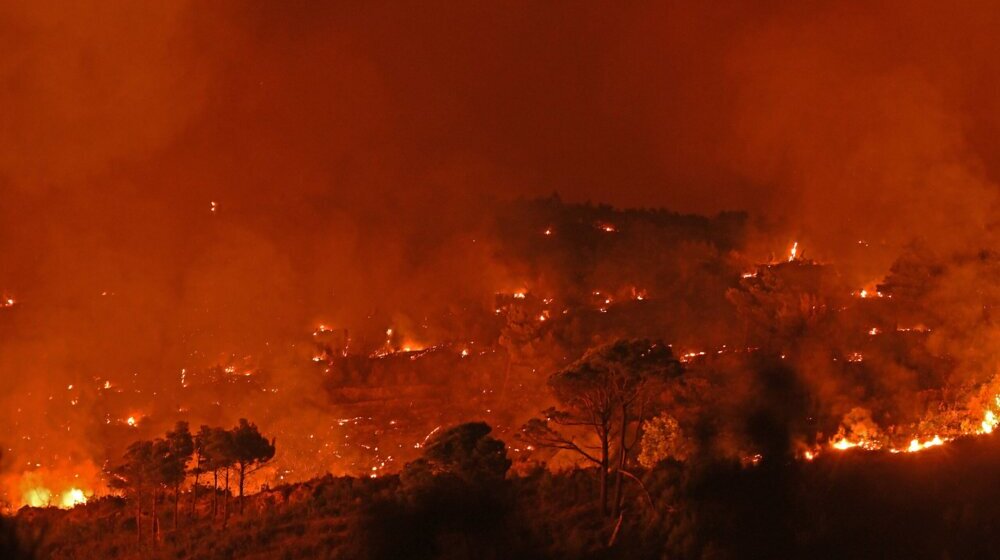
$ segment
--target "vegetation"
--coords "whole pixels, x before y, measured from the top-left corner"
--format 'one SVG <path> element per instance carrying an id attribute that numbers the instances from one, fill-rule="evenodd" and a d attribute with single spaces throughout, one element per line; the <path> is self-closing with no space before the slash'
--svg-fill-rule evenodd
<path id="1" fill-rule="evenodd" d="M 230 471 L 235 471 L 238 477 L 240 512 L 242 512 L 246 478 L 273 458 L 275 453 L 274 439 L 268 442 L 255 425 L 241 418 L 239 424 L 231 430 L 202 426 L 196 436 L 191 435 L 187 422 L 180 422 L 161 439 L 137 441 L 130 445 L 120 461 L 108 469 L 109 486 L 121 492 L 134 509 L 134 523 L 137 542 L 143 541 L 143 513 L 148 510 L 151 540 L 156 541 L 160 535 L 160 516 L 158 512 L 161 497 L 169 493 L 173 499 L 172 522 L 175 531 L 179 526 L 182 486 L 190 474 L 195 476 L 195 483 L 191 490 L 191 513 L 193 518 L 197 509 L 198 477 L 209 470 L 214 476 L 212 518 L 218 514 L 218 488 L 219 472 L 224 471 L 224 497 L 223 526 L 229 519 Z"/>
<path id="2" fill-rule="evenodd" d="M 618 516 L 621 505 L 623 476 L 635 477 L 626 471 L 641 436 L 643 424 L 659 407 L 658 397 L 670 379 L 680 374 L 682 368 L 666 344 L 646 340 L 622 340 L 593 349 L 569 367 L 549 377 L 549 387 L 562 407 L 545 410 L 545 419 L 534 419 L 523 428 L 522 437 L 534 445 L 572 451 L 598 467 L 601 511 L 608 514 L 608 484 L 612 458 L 615 490 L 611 516 Z M 578 442 L 570 432 L 567 436 L 566 429 L 578 432 L 582 429 L 586 435 L 596 437 L 596 452 L 588 444 Z M 565 430 L 560 431 L 552 423 Z"/>
<path id="3" fill-rule="evenodd" d="M 480 422 L 446 429 L 423 449 L 423 455 L 399 475 L 380 478 L 328 477 L 269 489 L 246 497 L 246 509 L 224 530 L 210 516 L 193 519 L 175 531 L 164 531 L 160 540 L 137 543 L 127 501 L 110 496 L 70 510 L 24 508 L 16 517 L 23 529 L 46 529 L 39 557 L 80 559 L 135 558 L 263 558 L 375 559 L 400 558 L 711 558 L 882 557 L 951 558 L 995 557 L 1000 550 L 994 521 L 1000 510 L 1000 490 L 983 482 L 980 474 L 1000 469 L 1000 437 L 992 436 L 956 441 L 952 446 L 912 455 L 857 451 L 824 455 L 813 461 L 745 467 L 734 461 L 692 459 L 685 463 L 669 460 L 634 471 L 649 494 L 641 498 L 639 485 L 627 487 L 623 521 L 608 519 L 601 514 L 594 482 L 598 468 L 572 469 L 557 474 L 543 468 L 514 477 L 502 443 Z M 0 546 L 19 539 L 11 532 L 3 531 Z"/>

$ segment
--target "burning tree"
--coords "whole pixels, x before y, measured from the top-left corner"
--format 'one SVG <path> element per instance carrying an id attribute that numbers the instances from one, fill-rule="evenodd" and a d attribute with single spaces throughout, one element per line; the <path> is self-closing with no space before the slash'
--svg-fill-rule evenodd
<path id="1" fill-rule="evenodd" d="M 600 503 L 602 514 L 608 515 L 608 482 L 614 460 L 615 492 L 612 514 L 617 516 L 621 504 L 623 476 L 627 476 L 626 466 L 641 435 L 641 427 L 644 420 L 657 411 L 657 400 L 668 381 L 682 372 L 681 364 L 674 357 L 670 348 L 663 343 L 641 340 L 622 340 L 591 349 L 580 359 L 567 368 L 551 375 L 547 384 L 561 407 L 544 410 L 545 420 L 533 419 L 522 429 L 522 437 L 534 445 L 572 451 L 598 467 L 600 486 Z M 578 443 L 573 436 L 556 428 L 553 424 L 571 432 L 581 430 L 598 440 L 597 446 Z"/>

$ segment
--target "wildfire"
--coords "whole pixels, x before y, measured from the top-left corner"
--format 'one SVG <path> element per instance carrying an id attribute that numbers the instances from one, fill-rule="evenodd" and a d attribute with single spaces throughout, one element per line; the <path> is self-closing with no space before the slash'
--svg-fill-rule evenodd
<path id="1" fill-rule="evenodd" d="M 17 303 L 16 299 L 13 297 L 5 294 L 0 301 L 0 308 L 9 308 L 14 307 Z"/>
<path id="2" fill-rule="evenodd" d="M 979 434 L 989 434 L 993 432 L 1000 423 L 1000 417 L 991 409 L 987 408 L 984 413 L 982 423 L 981 421 Z M 1000 407 L 1000 395 L 996 395 L 993 399 L 995 406 Z"/>
<path id="3" fill-rule="evenodd" d="M 877 298 L 883 298 L 887 297 L 891 298 L 891 295 L 887 295 L 877 289 L 874 285 L 870 285 L 863 288 L 851 294 L 862 299 Z"/>
<path id="4" fill-rule="evenodd" d="M 999 421 L 995 413 L 991 410 L 987 410 L 984 414 L 984 418 L 981 424 L 981 433 L 988 434 L 992 433 L 996 427 Z"/>
<path id="5" fill-rule="evenodd" d="M 917 439 L 912 439 L 906 451 L 909 452 L 917 452 L 931 447 L 943 445 L 944 441 L 936 434 L 933 438 L 922 443 Z"/>
<path id="6" fill-rule="evenodd" d="M 790 249 L 789 253 L 788 262 L 792 262 L 797 258 L 798 248 L 798 243 L 799 242 L 795 241 Z"/>
<path id="7" fill-rule="evenodd" d="M 76 488 L 72 488 L 62 494 L 60 502 L 60 507 L 67 508 L 65 509 L 71 508 L 79 504 L 83 504 L 87 502 L 87 498 L 83 490 Z"/>
<path id="8" fill-rule="evenodd" d="M 45 507 L 51 504 L 52 493 L 48 488 L 42 487 L 36 487 L 28 490 L 22 495 L 22 503 L 31 507 Z"/>
<path id="9" fill-rule="evenodd" d="M 678 359 L 679 362 L 685 363 L 689 362 L 694 359 L 700 357 L 704 356 L 708 353 L 705 351 L 693 351 L 682 354 Z"/>
<path id="10" fill-rule="evenodd" d="M 85 491 L 79 488 L 73 487 L 60 494 L 57 500 L 53 501 L 53 492 L 49 489 L 43 486 L 39 486 L 28 489 L 22 496 L 22 503 L 31 507 L 44 507 L 55 506 L 65 509 L 69 509 L 77 505 L 85 504 L 88 500 Z"/>
<path id="11" fill-rule="evenodd" d="M 881 445 L 874 441 L 863 439 L 856 441 L 850 441 L 846 437 L 842 437 L 830 444 L 832 448 L 842 451 L 854 448 L 859 448 L 871 451 L 877 450 L 881 448 Z"/>

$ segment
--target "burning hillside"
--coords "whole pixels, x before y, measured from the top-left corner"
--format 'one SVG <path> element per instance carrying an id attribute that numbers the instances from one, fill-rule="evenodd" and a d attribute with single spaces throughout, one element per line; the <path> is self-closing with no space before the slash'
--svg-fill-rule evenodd
<path id="1" fill-rule="evenodd" d="M 181 0 L 155 6 L 116 2 L 0 5 L 0 427 L 0 557 L 8 518 L 18 511 L 29 528 L 50 516 L 94 534 L 135 528 L 137 545 L 120 545 L 126 556 L 183 534 L 184 519 L 203 531 L 250 522 L 242 510 L 230 521 L 230 498 L 274 520 L 301 504 L 345 519 L 316 522 L 339 538 L 365 537 L 370 556 L 399 557 L 390 536 L 430 557 L 470 557 L 478 539 L 528 553 L 549 541 L 553 556 L 604 557 L 605 548 L 640 557 L 727 556 L 723 496 L 747 489 L 801 543 L 825 542 L 822 511 L 805 528 L 782 516 L 801 497 L 793 486 L 841 478 L 830 465 L 915 473 L 955 452 L 987 465 L 1000 424 L 1000 173 L 995 8 L 916 1 L 872 5 L 752 3 L 652 4 L 435 3 L 416 5 L 317 3 L 197 3 Z M 550 516 L 565 534 L 520 524 L 549 502 L 566 510 Z"/>
<path id="2" fill-rule="evenodd" d="M 991 291 L 960 289 L 955 282 L 987 283 L 1000 260 L 990 252 L 933 257 L 917 253 L 903 255 L 885 277 L 864 288 L 849 286 L 837 265 L 808 260 L 808 247 L 795 242 L 762 264 L 754 264 L 744 215 L 703 218 L 656 211 L 621 211 L 547 199 L 506 204 L 491 217 L 490 234 L 476 238 L 501 274 L 501 282 L 476 294 L 467 288 L 450 299 L 414 302 L 413 311 L 372 309 L 365 317 L 301 325 L 297 332 L 267 341 L 253 353 L 217 352 L 226 346 L 204 347 L 173 358 L 175 375 L 119 370 L 87 378 L 75 373 L 60 392 L 26 392 L 24 404 L 10 412 L 21 437 L 7 444 L 7 502 L 13 505 L 66 504 L 107 492 L 99 470 L 129 442 L 183 419 L 196 423 L 224 423 L 246 410 L 282 440 L 283 451 L 258 483 L 300 480 L 327 472 L 372 476 L 394 472 L 417 455 L 427 435 L 440 427 L 473 418 L 486 418 L 503 438 L 511 438 L 524 422 L 551 403 L 541 390 L 549 373 L 574 361 L 590 347 L 618 339 L 642 337 L 666 340 L 687 370 L 682 380 L 668 392 L 681 433 L 693 440 L 711 424 L 714 440 L 695 442 L 715 453 L 742 459 L 786 452 L 805 459 L 852 448 L 913 453 L 963 436 L 993 432 L 1000 414 L 1000 378 L 990 369 L 996 358 L 983 344 L 969 350 L 963 341 L 991 338 L 990 309 L 1000 302 Z M 753 417 L 779 413 L 787 442 L 777 449 L 752 432 Z M 10 333 L 44 315 L 44 303 L 25 302 L 8 308 L 2 319 Z M 90 311 L 115 316 L 117 302 L 113 298 Z M 42 426 L 31 420 L 39 406 L 49 419 Z M 767 394 L 774 377 L 785 394 Z M 531 461 L 529 450 L 518 448 L 523 460 Z M 947 308 L 927 304 L 944 298 Z"/>

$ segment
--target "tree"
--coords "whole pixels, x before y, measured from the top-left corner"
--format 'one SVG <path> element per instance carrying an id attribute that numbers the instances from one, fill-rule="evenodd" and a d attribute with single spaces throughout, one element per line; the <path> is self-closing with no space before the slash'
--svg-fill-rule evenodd
<path id="1" fill-rule="evenodd" d="M 225 475 L 224 481 L 225 485 L 226 499 L 224 506 L 224 519 L 228 520 L 229 470 L 233 463 L 233 450 L 232 433 L 222 428 L 215 427 L 209 430 L 205 444 L 205 451 L 207 466 L 212 470 L 214 479 L 213 490 L 213 518 L 217 515 L 218 505 L 219 471 L 224 471 Z"/>
<path id="2" fill-rule="evenodd" d="M 152 443 L 152 452 L 149 472 L 152 492 L 151 523 L 151 536 L 154 542 L 158 539 L 159 529 L 159 518 L 157 508 L 161 488 L 168 486 L 172 482 L 173 468 L 170 459 L 169 443 L 165 439 L 157 438 Z"/>
<path id="3" fill-rule="evenodd" d="M 202 425 L 199 429 L 198 433 L 194 435 L 193 440 L 194 465 L 191 469 L 191 473 L 195 476 L 194 484 L 192 490 L 191 513 L 192 518 L 196 515 L 196 509 L 200 475 L 209 471 L 209 459 L 207 447 L 211 437 L 212 429 L 206 425 Z"/>
<path id="4" fill-rule="evenodd" d="M 163 458 L 161 471 L 163 479 L 173 489 L 174 499 L 173 525 L 176 531 L 178 524 L 180 487 L 186 477 L 188 463 L 191 459 L 194 449 L 193 439 L 187 422 L 178 421 L 173 431 L 168 431 L 166 435 L 166 453 Z"/>
<path id="5" fill-rule="evenodd" d="M 238 475 L 240 514 L 243 514 L 244 492 L 246 477 L 259 469 L 274 457 L 275 453 L 274 439 L 268 441 L 259 431 L 256 425 L 240 418 L 238 425 L 231 431 L 232 457 L 237 469 Z"/>
<path id="6" fill-rule="evenodd" d="M 690 447 L 683 435 L 676 419 L 665 411 L 658 416 L 651 418 L 644 423 L 641 444 L 641 448 L 638 460 L 641 465 L 646 468 L 652 468 L 658 463 L 667 459 L 674 459 L 680 461 L 686 460 L 690 453 Z"/>
<path id="7" fill-rule="evenodd" d="M 142 510 L 142 499 L 145 488 L 152 484 L 154 465 L 154 442 L 146 440 L 133 442 L 125 452 L 120 463 L 108 471 L 109 481 L 109 486 L 122 491 L 135 501 L 136 517 L 137 541 L 142 542 L 142 524 L 141 520 Z"/>
<path id="8" fill-rule="evenodd" d="M 642 421 L 655 411 L 654 402 L 665 382 L 681 373 L 682 369 L 669 347 L 661 342 L 638 339 L 617 341 L 588 350 L 583 357 L 566 368 L 551 375 L 547 384 L 561 407 L 544 410 L 545 420 L 535 419 L 525 425 L 520 435 L 534 445 L 573 451 L 598 467 L 600 486 L 600 507 L 605 516 L 608 512 L 608 483 L 613 450 L 616 454 L 614 516 L 619 512 L 622 493 L 622 480 L 627 462 L 640 438 Z M 596 449 L 580 443 L 555 428 L 553 424 L 569 430 L 583 430 L 598 439 Z"/>
<path id="9" fill-rule="evenodd" d="M 467 483 L 475 484 L 503 480 L 511 464 L 503 442 L 488 435 L 493 431 L 490 426 L 484 422 L 471 422 L 458 425 L 437 433 L 429 439 L 424 448 L 421 466 L 427 468 L 431 475 L 451 474 Z"/>
<path id="10" fill-rule="evenodd" d="M 423 446 L 421 457 L 406 464 L 400 476 L 399 492 L 377 491 L 360 517 L 359 539 L 359 550 L 348 553 L 348 557 L 383 558 L 525 558 L 517 542 L 505 529 L 511 527 L 515 502 L 510 482 L 505 477 L 511 464 L 503 442 L 491 436 L 491 427 L 482 422 L 473 422 L 450 427 L 431 436 Z"/>
<path id="11" fill-rule="evenodd" d="M 845 299 L 850 290 L 834 273 L 829 267 L 811 261 L 797 260 L 776 265 L 760 267 L 754 275 L 742 278 L 738 286 L 727 291 L 726 298 L 732 303 L 745 326 L 746 345 L 758 346 L 768 352 L 778 354 L 793 353 L 799 338 L 831 315 L 831 311 L 847 305 Z"/>

